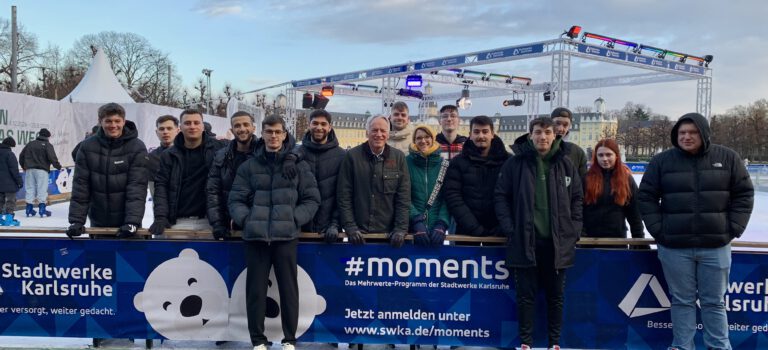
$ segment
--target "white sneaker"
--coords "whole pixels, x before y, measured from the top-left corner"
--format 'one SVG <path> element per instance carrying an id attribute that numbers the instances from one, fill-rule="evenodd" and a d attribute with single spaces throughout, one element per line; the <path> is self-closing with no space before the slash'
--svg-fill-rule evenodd
<path id="1" fill-rule="evenodd" d="M 282 350 L 295 350 L 295 346 L 293 344 L 287 343 L 283 343 L 282 346 Z"/>
<path id="2" fill-rule="evenodd" d="M 259 344 L 261 345 L 254 346 L 253 349 L 254 350 L 267 350 L 267 347 L 263 344 Z"/>
<path id="3" fill-rule="evenodd" d="M 520 350 L 531 350 L 531 347 L 525 344 L 523 344 L 520 346 Z"/>

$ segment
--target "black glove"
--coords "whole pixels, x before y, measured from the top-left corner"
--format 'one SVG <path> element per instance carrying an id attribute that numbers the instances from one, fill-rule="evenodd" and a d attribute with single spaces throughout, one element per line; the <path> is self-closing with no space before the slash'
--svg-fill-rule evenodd
<path id="1" fill-rule="evenodd" d="M 292 154 L 288 154 L 285 158 L 283 164 L 282 175 L 284 179 L 291 180 L 298 175 L 298 170 L 296 164 L 296 156 Z"/>
<path id="2" fill-rule="evenodd" d="M 164 219 L 156 219 L 149 229 L 150 233 L 157 236 L 161 235 L 165 232 L 164 231 L 168 224 L 166 220 Z"/>
<path id="3" fill-rule="evenodd" d="M 125 224 L 121 226 L 120 226 L 117 231 L 117 237 L 120 238 L 128 238 L 132 237 L 136 235 L 138 229 L 137 225 L 129 224 Z"/>
<path id="4" fill-rule="evenodd" d="M 365 239 L 363 236 L 362 232 L 358 230 L 353 230 L 355 231 L 346 232 L 349 242 L 355 245 L 361 245 L 365 243 Z"/>
<path id="5" fill-rule="evenodd" d="M 338 233 L 339 235 L 338 229 L 335 225 L 331 225 L 321 232 L 319 233 L 323 236 L 326 243 L 333 243 L 337 242 L 338 238 Z"/>
<path id="6" fill-rule="evenodd" d="M 83 224 L 75 223 L 69 226 L 66 232 L 66 234 L 70 239 L 74 239 L 72 238 L 80 236 L 85 233 L 85 228 Z"/>
<path id="7" fill-rule="evenodd" d="M 414 215 L 410 220 L 411 227 L 411 231 L 413 234 L 414 244 L 421 246 L 429 246 L 431 242 L 428 234 L 428 230 L 426 225 L 424 222 L 424 216 L 420 214 L 418 215 Z"/>
<path id="8" fill-rule="evenodd" d="M 219 240 L 221 240 L 229 237 L 230 235 L 230 230 L 226 227 L 221 225 L 217 225 L 215 226 L 214 226 L 212 231 L 214 239 Z"/>
<path id="9" fill-rule="evenodd" d="M 431 230 L 430 234 L 430 238 L 432 245 L 437 247 L 442 246 L 446 236 L 447 227 L 448 225 L 444 221 L 440 220 L 433 226 L 432 232 Z"/>
<path id="10" fill-rule="evenodd" d="M 403 245 L 405 238 L 406 233 L 401 231 L 392 231 L 389 235 L 390 244 L 392 247 L 399 248 Z"/>
<path id="11" fill-rule="evenodd" d="M 650 245 L 630 245 L 630 250 L 649 250 L 651 249 Z"/>

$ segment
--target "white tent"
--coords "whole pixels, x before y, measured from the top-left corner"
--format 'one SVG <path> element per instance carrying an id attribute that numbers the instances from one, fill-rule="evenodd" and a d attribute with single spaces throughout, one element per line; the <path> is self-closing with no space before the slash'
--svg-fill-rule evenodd
<path id="1" fill-rule="evenodd" d="M 92 60 L 89 68 L 80 82 L 72 92 L 61 100 L 67 102 L 98 103 L 116 102 L 117 103 L 131 103 L 135 102 L 121 85 L 111 68 L 105 55 L 102 50 L 98 50 Z"/>

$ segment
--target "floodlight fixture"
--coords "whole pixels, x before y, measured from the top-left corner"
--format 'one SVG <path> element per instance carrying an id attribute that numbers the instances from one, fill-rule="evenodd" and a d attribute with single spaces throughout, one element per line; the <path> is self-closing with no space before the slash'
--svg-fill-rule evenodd
<path id="1" fill-rule="evenodd" d="M 375 93 L 379 93 L 382 91 L 380 91 L 378 86 L 370 85 L 358 84 L 357 87 L 358 91 L 361 89 L 365 89 L 374 91 Z"/>
<path id="2" fill-rule="evenodd" d="M 581 33 L 582 27 L 580 26 L 572 26 L 569 30 L 564 32 L 563 35 L 565 35 L 572 39 L 576 39 L 579 35 Z"/>
<path id="3" fill-rule="evenodd" d="M 511 79 L 512 78 L 510 75 L 494 73 L 489 73 L 487 77 L 487 80 L 502 80 L 506 82 L 506 81 Z"/>
<path id="4" fill-rule="evenodd" d="M 325 109 L 325 108 L 329 102 L 329 100 L 326 96 L 321 94 L 315 94 L 314 96 L 314 100 L 312 104 L 312 108 L 315 109 Z"/>
<path id="5" fill-rule="evenodd" d="M 456 105 L 461 109 L 466 109 L 470 107 L 472 103 L 470 99 L 470 92 L 468 86 L 465 86 L 461 93 L 461 96 L 457 101 Z"/>
<path id="6" fill-rule="evenodd" d="M 397 95 L 408 97 L 411 97 L 421 99 L 423 98 L 423 94 L 421 91 L 408 89 L 399 89 L 397 93 Z"/>
<path id="7" fill-rule="evenodd" d="M 313 97 L 312 93 L 308 92 L 305 92 L 302 96 L 302 107 L 303 109 L 307 109 L 312 108 L 313 101 Z"/>
<path id="8" fill-rule="evenodd" d="M 487 73 L 479 71 L 476 71 L 464 69 L 462 73 L 464 76 L 469 75 L 475 76 L 480 78 L 481 80 L 485 80 Z"/>
<path id="9" fill-rule="evenodd" d="M 641 50 L 647 50 L 652 52 L 655 53 L 657 58 L 664 59 L 667 53 L 667 50 L 662 49 L 642 44 L 640 46 Z"/>
<path id="10" fill-rule="evenodd" d="M 543 97 L 544 101 L 551 101 L 552 97 L 554 97 L 554 93 L 552 91 L 548 90 L 543 93 Z"/>
<path id="11" fill-rule="evenodd" d="M 704 66 L 707 67 L 708 67 L 710 63 L 711 63 L 713 59 L 713 55 L 705 55 L 704 58 Z"/>
<path id="12" fill-rule="evenodd" d="M 405 86 L 410 89 L 410 88 L 414 88 L 421 87 L 422 85 L 422 79 L 421 75 L 408 75 L 406 78 Z"/>
<path id="13" fill-rule="evenodd" d="M 587 38 L 599 40 L 605 43 L 606 47 L 611 48 L 611 49 L 615 48 L 615 44 L 622 45 L 634 50 L 639 46 L 637 43 L 609 37 L 593 33 L 585 32 L 581 41 L 585 43 Z"/>
<path id="14" fill-rule="evenodd" d="M 532 79 L 527 77 L 511 76 L 510 77 L 506 82 L 509 84 L 511 84 L 516 81 L 526 85 L 531 85 Z"/>
<path id="15" fill-rule="evenodd" d="M 321 89 L 321 95 L 325 97 L 328 97 L 333 96 L 334 92 L 334 87 L 330 85 L 326 85 L 328 86 L 323 86 Z"/>
<path id="16" fill-rule="evenodd" d="M 523 102 L 521 99 L 514 98 L 510 100 L 504 100 L 502 103 L 503 106 L 506 107 L 512 106 L 516 107 L 518 106 L 522 106 Z"/>

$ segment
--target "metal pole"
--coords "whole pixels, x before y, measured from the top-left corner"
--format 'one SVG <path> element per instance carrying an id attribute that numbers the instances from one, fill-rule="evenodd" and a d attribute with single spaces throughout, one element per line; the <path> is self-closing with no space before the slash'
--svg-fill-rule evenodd
<path id="1" fill-rule="evenodd" d="M 12 37 L 11 60 L 10 74 L 11 76 L 11 85 L 10 92 L 17 92 L 17 76 L 18 42 L 17 19 L 16 10 L 16 6 L 12 6 L 12 31 L 11 35 Z"/>
<path id="2" fill-rule="evenodd" d="M 165 104 L 170 104 L 169 102 L 171 94 L 171 66 L 169 63 L 167 66 L 168 71 L 167 84 L 167 91 Z"/>

